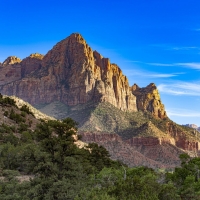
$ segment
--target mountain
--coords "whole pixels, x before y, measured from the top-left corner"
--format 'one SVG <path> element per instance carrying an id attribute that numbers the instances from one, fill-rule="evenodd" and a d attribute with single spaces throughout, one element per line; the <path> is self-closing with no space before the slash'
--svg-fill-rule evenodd
<path id="1" fill-rule="evenodd" d="M 10 57 L 6 59 L 0 69 L 1 75 L 0 83 L 1 83 L 0 89 L 1 93 L 8 95 L 14 95 L 23 99 L 33 105 L 38 104 L 45 104 L 57 101 L 59 101 L 69 106 L 73 106 L 93 101 L 94 102 L 108 102 L 120 109 L 126 111 L 148 110 L 156 116 L 163 118 L 166 117 L 164 107 L 156 96 L 156 89 L 154 84 L 152 84 L 147 87 L 147 91 L 144 91 L 137 86 L 130 87 L 128 81 L 127 77 L 123 75 L 121 69 L 115 64 L 110 63 L 109 59 L 103 57 L 97 52 L 92 50 L 80 34 L 73 34 L 55 45 L 44 57 L 39 54 L 33 54 L 21 61 L 21 60 L 15 57 Z M 138 95 L 139 102 L 136 100 Z M 143 96 L 145 92 L 147 96 Z M 148 92 L 151 94 L 148 96 Z"/>
<path id="2" fill-rule="evenodd" d="M 198 125 L 192 124 L 186 124 L 182 126 L 185 126 L 190 127 L 198 131 L 200 131 L 200 127 L 196 126 Z"/>
<path id="3" fill-rule="evenodd" d="M 154 167 L 172 168 L 180 164 L 179 155 L 181 153 L 186 152 L 195 157 L 199 151 L 199 133 L 195 133 L 193 129 L 175 124 L 167 116 L 164 106 L 161 101 L 159 93 L 155 84 L 151 82 L 147 87 L 141 88 L 136 84 L 130 86 L 127 78 L 116 64 L 112 64 L 109 59 L 102 56 L 96 51 L 92 50 L 80 34 L 75 33 L 58 43 L 44 56 L 38 53 L 32 54 L 28 57 L 22 60 L 16 57 L 8 57 L 0 66 L 0 93 L 8 95 L 14 95 L 21 98 L 47 114 L 59 119 L 70 117 L 79 122 L 79 133 L 82 134 L 83 140 L 87 142 L 96 142 L 106 147 L 109 151 L 113 159 L 118 159 L 131 166 L 142 165 Z"/>

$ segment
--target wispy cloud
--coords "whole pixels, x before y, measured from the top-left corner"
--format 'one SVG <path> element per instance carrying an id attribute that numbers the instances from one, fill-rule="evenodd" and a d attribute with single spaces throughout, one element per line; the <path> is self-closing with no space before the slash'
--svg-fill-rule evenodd
<path id="1" fill-rule="evenodd" d="M 180 82 L 176 82 L 178 83 L 166 84 L 162 84 L 158 85 L 158 90 L 162 93 L 164 93 L 172 95 L 177 95 L 194 96 L 200 96 L 200 83 L 196 83 Z"/>
<path id="2" fill-rule="evenodd" d="M 137 63 L 143 63 L 141 61 L 129 60 L 125 60 L 124 62 Z"/>
<path id="3" fill-rule="evenodd" d="M 182 109 L 178 109 L 174 108 L 176 109 L 167 109 L 166 112 L 167 110 L 167 115 L 170 117 L 174 116 L 183 117 L 200 117 L 200 112 L 197 112 L 193 110 Z"/>
<path id="4" fill-rule="evenodd" d="M 149 46 L 151 47 L 158 48 L 163 50 L 170 51 L 184 51 L 184 53 L 192 53 L 190 52 L 197 54 L 199 54 L 200 48 L 200 46 L 175 46 L 167 44 L 153 44 Z M 200 29 L 195 29 L 196 31 L 200 31 Z"/>
<path id="5" fill-rule="evenodd" d="M 170 66 L 174 66 L 174 64 L 164 63 L 146 63 L 146 64 L 154 66 L 165 66 L 163 67 L 167 66 L 165 67 Z"/>
<path id="6" fill-rule="evenodd" d="M 184 74 L 182 73 L 156 73 L 147 71 L 131 70 L 124 70 L 124 73 L 129 75 L 130 76 L 139 76 L 149 78 L 168 78 L 177 76 L 181 74 Z"/>
<path id="7" fill-rule="evenodd" d="M 200 63 L 190 62 L 192 63 L 146 63 L 146 64 L 154 66 L 159 66 L 164 67 L 173 66 L 171 67 L 176 66 L 187 68 L 193 69 L 200 70 Z"/>
<path id="8" fill-rule="evenodd" d="M 199 50 L 200 48 L 195 46 L 190 46 L 188 47 L 172 47 L 171 50 L 176 50 L 177 51 L 181 50 L 185 51 L 194 50 Z"/>
<path id="9" fill-rule="evenodd" d="M 193 63 L 175 63 L 176 66 L 180 66 L 188 68 L 200 70 L 200 63 L 196 63 L 192 62 Z"/>

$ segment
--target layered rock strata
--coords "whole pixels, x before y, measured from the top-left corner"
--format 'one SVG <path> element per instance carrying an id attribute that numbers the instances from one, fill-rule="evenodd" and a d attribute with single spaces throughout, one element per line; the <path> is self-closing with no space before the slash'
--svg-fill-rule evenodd
<path id="1" fill-rule="evenodd" d="M 130 140 L 124 141 L 120 136 L 116 134 L 104 133 L 88 133 L 81 132 L 82 137 L 83 141 L 88 142 L 94 142 L 104 146 L 108 150 L 110 154 L 112 159 L 119 160 L 126 164 L 130 167 L 137 166 L 145 166 L 155 168 L 173 168 L 180 165 L 179 155 L 185 152 L 175 146 L 171 145 L 167 142 L 161 144 L 157 138 L 151 138 L 151 139 L 143 137 L 144 138 L 134 138 L 134 142 Z"/>

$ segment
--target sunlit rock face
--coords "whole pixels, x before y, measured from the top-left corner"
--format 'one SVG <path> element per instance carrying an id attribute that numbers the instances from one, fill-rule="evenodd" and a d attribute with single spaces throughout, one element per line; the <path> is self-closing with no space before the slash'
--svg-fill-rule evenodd
<path id="1" fill-rule="evenodd" d="M 147 86 L 148 87 L 143 88 L 139 88 L 135 83 L 131 88 L 132 93 L 137 97 L 137 106 L 138 110 L 145 111 L 149 111 L 154 116 L 162 119 L 167 117 L 167 116 L 164 105 L 162 104 L 158 90 L 154 83 L 152 83 Z"/>
<path id="2" fill-rule="evenodd" d="M 80 34 L 73 34 L 58 43 L 44 56 L 38 53 L 32 54 L 28 57 L 22 60 L 16 57 L 9 57 L 1 64 L 8 69 L 1 67 L 0 88 L 0 92 L 9 95 L 15 95 L 27 101 L 32 104 L 50 103 L 56 101 L 60 101 L 70 106 L 86 103 L 90 101 L 99 102 L 107 102 L 124 111 L 137 111 L 139 110 L 151 112 L 155 117 L 166 118 L 166 114 L 163 103 L 162 105 L 158 91 L 155 85 L 151 84 L 145 88 L 140 88 L 136 85 L 130 87 L 126 76 L 124 76 L 120 68 L 115 64 L 110 63 L 109 59 L 102 56 L 96 51 L 92 50 Z"/>

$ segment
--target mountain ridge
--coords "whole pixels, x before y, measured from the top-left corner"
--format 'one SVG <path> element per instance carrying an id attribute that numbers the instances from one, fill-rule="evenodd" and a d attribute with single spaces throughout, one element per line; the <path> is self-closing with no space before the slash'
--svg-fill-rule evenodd
<path id="1" fill-rule="evenodd" d="M 34 105 L 40 103 L 50 103 L 54 101 L 60 101 L 69 106 L 86 103 L 90 101 L 97 102 L 108 102 L 122 110 L 134 111 L 141 110 L 146 110 L 151 112 L 156 117 L 164 118 L 167 116 L 164 107 L 156 93 L 159 94 L 156 87 L 154 84 L 147 86 L 145 90 L 139 89 L 138 86 L 136 91 L 133 86 L 129 86 L 127 77 L 123 75 L 121 69 L 115 64 L 111 64 L 109 58 L 104 58 L 96 51 L 92 51 L 92 50 L 80 34 L 72 34 L 67 38 L 58 43 L 43 57 L 41 55 L 40 59 L 30 56 L 22 60 L 19 64 L 21 63 L 21 80 L 20 77 L 20 72 L 17 73 L 17 79 L 14 72 L 8 72 L 14 77 L 13 81 L 6 82 L 8 71 L 5 75 L 4 80 L 5 85 L 0 84 L 0 93 L 8 95 L 15 95 Z M 28 93 L 29 90 L 35 91 L 34 95 Z M 151 93 L 145 96 L 143 91 Z M 143 101 L 145 102 L 142 104 L 137 102 Z M 3 70 L 0 70 L 3 77 Z M 141 100 L 137 101 L 137 96 Z M 29 62 L 26 62 L 28 58 Z"/>

